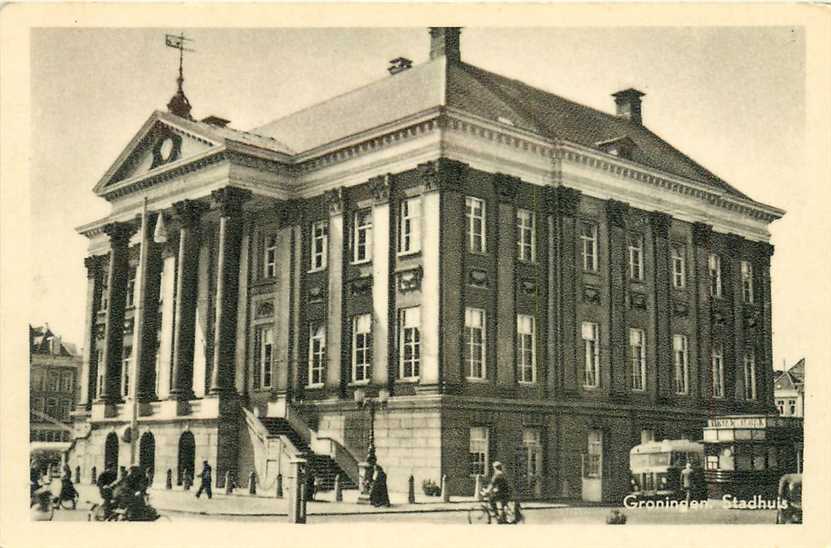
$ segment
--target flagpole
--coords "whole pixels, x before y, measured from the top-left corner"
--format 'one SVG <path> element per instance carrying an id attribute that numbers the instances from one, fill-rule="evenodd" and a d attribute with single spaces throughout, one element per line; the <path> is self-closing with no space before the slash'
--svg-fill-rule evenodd
<path id="1" fill-rule="evenodd" d="M 148 228 L 148 222 L 147 197 L 144 197 L 141 218 L 141 226 L 140 231 L 141 237 L 140 246 L 139 263 L 136 276 L 136 303 L 134 315 L 134 326 L 133 359 L 131 365 L 131 374 L 132 381 L 130 385 L 129 396 L 131 400 L 131 408 L 130 465 L 137 464 L 136 455 L 136 447 L 138 435 L 138 403 L 137 399 L 140 369 L 143 360 L 144 346 L 144 327 L 145 283 L 147 265 L 149 241 Z"/>

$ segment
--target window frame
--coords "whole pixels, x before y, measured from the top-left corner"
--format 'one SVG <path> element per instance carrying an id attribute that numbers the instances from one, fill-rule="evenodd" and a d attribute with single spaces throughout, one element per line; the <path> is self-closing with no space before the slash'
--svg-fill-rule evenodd
<path id="1" fill-rule="evenodd" d="M 417 381 L 420 377 L 421 353 L 421 306 L 414 306 L 399 309 L 398 334 L 398 380 L 405 381 Z M 408 325 L 408 314 L 418 314 L 418 319 L 417 325 Z M 410 357 L 408 360 L 406 351 L 409 345 L 410 351 Z M 412 334 L 411 341 L 407 340 L 408 334 Z M 404 374 L 409 367 L 409 375 Z"/>
<path id="2" fill-rule="evenodd" d="M 753 271 L 753 265 L 750 261 L 742 260 L 740 264 L 742 292 L 742 302 L 745 304 L 754 304 L 754 294 Z"/>
<path id="3" fill-rule="evenodd" d="M 126 290 L 126 308 L 131 308 L 135 307 L 135 294 L 137 274 L 138 266 L 128 266 L 128 276 Z"/>
<path id="4" fill-rule="evenodd" d="M 122 367 L 120 383 L 121 381 L 121 394 L 123 398 L 129 396 L 130 382 L 132 380 L 130 377 L 130 369 L 133 357 L 133 351 L 132 346 L 124 346 L 122 349 L 122 358 L 121 363 Z"/>
<path id="5" fill-rule="evenodd" d="M 487 475 L 490 464 L 489 460 L 490 438 L 490 428 L 487 426 L 471 426 L 469 429 L 468 471 L 468 476 L 474 478 L 478 475 L 484 477 Z M 473 436 L 475 431 L 478 436 Z M 478 435 L 479 433 L 483 433 L 484 435 Z"/>
<path id="6" fill-rule="evenodd" d="M 537 380 L 536 343 L 536 319 L 533 315 L 523 314 L 517 314 L 516 319 L 516 367 L 518 374 L 518 382 L 521 384 L 535 384 Z M 521 325 L 527 321 L 530 325 L 530 333 L 520 332 Z M 530 370 L 531 374 L 530 381 L 526 376 L 526 370 Z M 530 356 L 530 363 L 526 363 L 525 356 Z"/>
<path id="7" fill-rule="evenodd" d="M 688 337 L 684 334 L 673 334 L 673 362 L 674 390 L 676 395 L 687 395 L 689 392 L 689 362 Z M 683 390 L 679 390 L 679 367 L 682 374 L 681 380 L 683 381 Z M 681 341 L 681 350 L 678 347 L 677 341 Z M 682 358 L 679 364 L 679 356 Z"/>
<path id="8" fill-rule="evenodd" d="M 724 351 L 722 343 L 714 341 L 710 348 L 711 364 L 712 396 L 715 399 L 725 399 L 724 374 Z"/>
<path id="9" fill-rule="evenodd" d="M 50 392 L 60 392 L 60 373 L 55 370 L 49 370 L 47 373 L 47 390 Z"/>
<path id="10" fill-rule="evenodd" d="M 278 239 L 276 234 L 266 234 L 263 241 L 263 268 L 262 273 L 263 279 L 272 279 L 276 278 L 277 270 L 277 259 Z"/>
<path id="11" fill-rule="evenodd" d="M 599 326 L 597 322 L 587 321 L 581 321 L 581 339 L 583 340 L 584 360 L 584 364 L 583 387 L 589 389 L 597 389 L 600 385 L 600 340 Z M 594 383 L 588 383 L 590 370 L 593 376 Z M 586 333 L 587 327 L 591 332 L 591 338 L 587 338 Z"/>
<path id="12" fill-rule="evenodd" d="M 629 232 L 626 239 L 627 251 L 627 259 L 629 279 L 640 282 L 644 281 L 644 238 L 643 234 L 633 232 Z"/>
<path id="13" fill-rule="evenodd" d="M 467 380 L 486 380 L 487 376 L 487 341 L 486 337 L 487 329 L 487 315 L 485 309 L 470 307 L 465 307 L 465 313 L 464 336 L 464 360 Z M 479 342 L 475 341 L 473 336 L 475 330 L 479 330 Z M 478 315 L 479 326 L 472 325 L 475 315 Z M 474 352 L 474 347 L 478 348 L 478 359 L 475 359 Z M 479 374 L 474 374 L 474 369 L 478 364 Z"/>
<path id="14" fill-rule="evenodd" d="M 517 208 L 516 212 L 517 250 L 517 260 L 531 264 L 536 263 L 536 212 L 530 209 L 521 208 Z"/>
<path id="15" fill-rule="evenodd" d="M 467 249 L 469 253 L 476 254 L 487 254 L 487 200 L 474 196 L 467 195 L 465 198 L 465 209 Z M 476 226 L 477 219 L 480 224 L 481 231 L 477 235 Z M 478 204 L 481 215 L 476 215 L 475 209 Z M 476 247 L 477 238 L 479 239 L 480 245 Z"/>
<path id="16" fill-rule="evenodd" d="M 580 247 L 582 270 L 585 272 L 598 272 L 599 267 L 598 238 L 598 225 L 595 221 L 581 220 L 578 223 L 578 240 L 580 243 Z M 584 235 L 584 228 L 590 228 L 591 235 Z M 590 258 L 591 265 L 588 264 Z"/>
<path id="17" fill-rule="evenodd" d="M 603 449 L 604 437 L 603 431 L 599 429 L 591 429 L 587 434 L 587 463 L 585 473 L 586 478 L 603 478 L 603 463 L 604 453 Z"/>
<path id="18" fill-rule="evenodd" d="M 757 397 L 756 374 L 756 362 L 755 349 L 749 348 L 750 349 L 745 349 L 743 357 L 744 381 L 744 390 L 745 400 L 752 401 L 756 401 Z M 750 377 L 750 383 L 748 380 Z"/>
<path id="19" fill-rule="evenodd" d="M 327 354 L 327 342 L 326 323 L 323 321 L 312 321 L 309 325 L 308 362 L 308 367 L 306 383 L 306 388 L 315 388 L 324 386 L 325 382 L 325 378 Z"/>
<path id="20" fill-rule="evenodd" d="M 722 271 L 721 256 L 715 253 L 710 253 L 708 260 L 709 289 L 711 298 L 723 299 L 723 288 Z"/>
<path id="21" fill-rule="evenodd" d="M 646 391 L 646 335 L 645 330 L 638 328 L 629 328 L 630 374 L 630 381 L 629 386 L 632 391 L 641 392 Z"/>
<path id="22" fill-rule="evenodd" d="M 328 264 L 329 223 L 329 219 L 320 219 L 322 220 L 313 221 L 310 226 L 310 267 L 308 273 L 326 271 Z M 320 264 L 316 265 L 318 257 Z"/>
<path id="23" fill-rule="evenodd" d="M 421 251 L 422 213 L 422 196 L 403 197 L 399 204 L 398 242 L 397 243 L 397 256 L 404 256 L 418 253 Z"/>
<path id="24" fill-rule="evenodd" d="M 351 264 L 363 264 L 371 262 L 373 257 L 373 233 L 374 221 L 372 208 L 365 208 L 355 211 L 352 218 L 351 245 L 352 249 Z M 363 258 L 358 255 L 362 244 L 363 246 Z M 365 222 L 368 218 L 368 222 L 359 223 L 359 220 L 363 216 Z M 363 244 L 360 241 L 363 236 Z"/>
<path id="25" fill-rule="evenodd" d="M 686 247 L 681 244 L 672 244 L 671 249 L 671 259 L 672 267 L 673 287 L 676 289 L 686 289 Z"/>
<path id="26" fill-rule="evenodd" d="M 73 375 L 71 371 L 65 371 L 61 373 L 61 391 L 68 393 L 72 393 L 74 389 L 74 384 Z"/>
<path id="27" fill-rule="evenodd" d="M 252 389 L 259 390 L 271 389 L 273 384 L 274 337 L 274 326 L 270 324 L 264 324 L 255 326 L 254 343 L 254 355 L 255 359 L 254 370 L 255 375 L 252 381 Z M 270 341 L 266 341 L 265 334 L 269 335 Z"/>
<path id="28" fill-rule="evenodd" d="M 353 316 L 352 320 L 351 371 L 351 382 L 354 384 L 368 384 L 371 380 L 373 343 L 372 324 L 372 315 L 368 313 Z M 368 329 L 359 331 L 359 325 L 363 320 L 367 320 L 369 325 Z M 359 351 L 363 353 L 364 359 L 364 363 L 358 363 L 358 355 Z M 359 348 L 358 341 L 359 336 L 363 337 L 364 346 Z M 359 368 L 362 368 L 362 378 L 358 379 L 358 374 Z"/>

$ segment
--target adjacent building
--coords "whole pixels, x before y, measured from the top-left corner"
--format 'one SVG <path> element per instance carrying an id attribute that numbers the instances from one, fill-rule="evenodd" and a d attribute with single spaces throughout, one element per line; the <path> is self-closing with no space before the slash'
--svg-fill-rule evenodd
<path id="1" fill-rule="evenodd" d="M 63 341 L 61 336 L 54 333 L 47 325 L 34 327 L 29 324 L 30 402 L 30 442 L 69 442 L 72 425 L 71 414 L 79 398 L 79 382 L 82 365 L 81 356 L 72 344 Z"/>
<path id="2" fill-rule="evenodd" d="M 783 416 L 787 416 L 804 417 L 805 366 L 805 359 L 803 358 L 786 370 L 775 372 L 774 389 L 774 397 L 779 414 Z"/>
<path id="3" fill-rule="evenodd" d="M 699 438 L 710 415 L 773 412 L 769 224 L 785 212 L 753 200 L 648 130 L 644 93 L 631 88 L 613 93 L 613 114 L 599 111 L 463 62 L 459 28 L 430 28 L 430 60 L 418 66 L 397 58 L 388 77 L 245 133 L 217 115 L 195 120 L 181 83 L 166 111 L 154 112 L 96 186 L 95 193 L 112 204 L 112 213 L 78 229 L 89 241 L 84 372 L 72 460 L 84 469 L 128 461 L 133 443 L 144 466 L 172 470 L 176 479 L 204 458 L 213 463 L 219 483 L 228 472 L 242 483 L 253 470 L 268 489 L 291 455 L 305 455 L 326 478 L 341 470 L 353 481 L 371 446 L 394 491 L 447 475 L 450 494 L 472 494 L 476 474 L 489 474 L 492 461 L 505 462 L 510 479 L 523 496 L 614 500 L 628 489 L 628 450 L 643 439 Z M 132 432 L 129 393 L 135 381 L 139 431 Z M 142 231 L 137 220 L 146 199 L 150 213 Z"/>

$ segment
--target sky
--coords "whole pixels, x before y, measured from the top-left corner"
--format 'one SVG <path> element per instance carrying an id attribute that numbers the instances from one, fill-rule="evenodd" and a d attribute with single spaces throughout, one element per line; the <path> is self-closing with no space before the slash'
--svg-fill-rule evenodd
<path id="1" fill-rule="evenodd" d="M 770 226 L 776 251 L 772 261 L 774 366 L 821 354 L 817 345 L 827 340 L 827 323 L 803 321 L 826 315 L 819 300 L 806 299 L 805 287 L 827 288 L 827 270 L 806 267 L 806 258 L 827 247 L 827 236 L 812 228 L 811 217 L 825 214 L 812 193 L 813 182 L 804 169 L 806 117 L 805 34 L 799 27 L 683 27 L 561 28 L 465 28 L 462 33 L 462 60 L 607 112 L 615 112 L 611 93 L 633 86 L 644 92 L 644 125 L 691 157 L 756 200 L 785 209 L 788 215 Z M 164 29 L 52 29 L 33 29 L 31 37 L 31 248 L 33 293 L 29 323 L 48 324 L 66 340 L 83 347 L 86 241 L 74 228 L 107 215 L 110 204 L 92 194 L 92 188 L 155 109 L 163 109 L 174 92 L 179 52 L 164 45 Z M 213 114 L 231 120 L 231 127 L 245 130 L 386 76 L 387 61 L 401 55 L 419 63 L 428 59 L 429 39 L 426 28 L 183 29 L 196 52 L 184 54 L 185 90 L 197 119 Z"/>

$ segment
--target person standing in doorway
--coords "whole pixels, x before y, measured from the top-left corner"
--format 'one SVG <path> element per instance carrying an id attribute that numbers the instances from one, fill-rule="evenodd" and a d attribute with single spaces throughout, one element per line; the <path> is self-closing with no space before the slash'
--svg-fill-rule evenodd
<path id="1" fill-rule="evenodd" d="M 209 499 L 213 498 L 212 497 L 212 470 L 207 460 L 203 461 L 203 465 L 202 472 L 198 475 L 201 479 L 200 486 L 196 493 L 196 498 L 199 498 L 204 489 Z"/>

